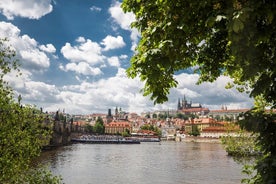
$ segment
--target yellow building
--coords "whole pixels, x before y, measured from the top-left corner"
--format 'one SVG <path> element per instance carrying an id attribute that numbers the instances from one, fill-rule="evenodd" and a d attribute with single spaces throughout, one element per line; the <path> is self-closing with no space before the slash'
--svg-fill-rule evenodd
<path id="1" fill-rule="evenodd" d="M 130 134 L 132 132 L 132 128 L 131 123 L 124 121 L 116 122 L 118 121 L 114 122 L 113 120 L 113 122 L 106 124 L 105 125 L 105 133 L 108 134 L 116 134 L 124 132 L 128 130 L 129 130 Z"/>
<path id="2" fill-rule="evenodd" d="M 191 132 L 193 126 L 197 126 L 198 130 L 201 131 L 206 128 L 209 127 L 211 127 L 224 126 L 222 125 L 221 124 L 216 122 L 217 121 L 211 118 L 196 118 L 192 120 L 187 123 L 185 123 L 185 132 Z"/>

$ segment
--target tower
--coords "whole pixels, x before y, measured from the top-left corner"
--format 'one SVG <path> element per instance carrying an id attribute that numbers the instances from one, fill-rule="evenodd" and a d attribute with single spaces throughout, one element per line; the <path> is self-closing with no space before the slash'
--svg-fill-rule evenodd
<path id="1" fill-rule="evenodd" d="M 115 116 L 119 115 L 118 114 L 118 108 L 116 106 L 115 112 Z"/>
<path id="2" fill-rule="evenodd" d="M 184 96 L 182 103 L 182 109 L 186 109 L 188 106 L 187 101 L 185 95 Z"/>
<path id="3" fill-rule="evenodd" d="M 182 108 L 180 100 L 180 97 L 178 100 L 177 110 L 181 110 Z"/>
<path id="4" fill-rule="evenodd" d="M 111 109 L 108 109 L 108 114 L 106 118 L 107 118 L 107 123 L 110 123 L 111 122 L 113 117 L 112 118 Z"/>

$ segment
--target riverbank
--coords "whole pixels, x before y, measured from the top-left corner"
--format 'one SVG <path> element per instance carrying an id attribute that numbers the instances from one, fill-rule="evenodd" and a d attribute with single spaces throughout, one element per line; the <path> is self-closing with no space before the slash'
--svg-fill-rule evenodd
<path id="1" fill-rule="evenodd" d="M 208 143 L 221 143 L 221 139 L 219 138 L 213 138 L 197 137 L 186 137 L 183 139 L 181 139 L 181 142 L 193 142 Z"/>

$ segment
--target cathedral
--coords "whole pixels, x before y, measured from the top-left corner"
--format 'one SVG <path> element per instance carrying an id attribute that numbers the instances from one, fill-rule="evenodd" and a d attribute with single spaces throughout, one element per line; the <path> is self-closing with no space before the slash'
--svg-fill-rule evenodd
<path id="1" fill-rule="evenodd" d="M 179 97 L 177 108 L 177 110 L 193 109 L 194 108 L 202 108 L 201 104 L 198 103 L 194 104 L 193 104 L 191 100 L 190 103 L 187 101 L 185 95 L 184 96 L 184 97 L 181 101 Z"/>

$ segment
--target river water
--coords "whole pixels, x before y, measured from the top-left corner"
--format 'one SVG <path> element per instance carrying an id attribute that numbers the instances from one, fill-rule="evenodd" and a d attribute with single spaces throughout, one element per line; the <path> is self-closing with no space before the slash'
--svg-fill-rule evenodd
<path id="1" fill-rule="evenodd" d="M 119 144 L 74 144 L 50 151 L 45 152 L 42 154 L 40 162 L 48 165 L 51 171 L 56 175 L 61 175 L 64 183 L 69 184 L 237 184 L 244 177 L 241 173 L 242 166 L 234 161 L 233 158 L 228 156 L 221 144 L 217 143 L 174 142 L 172 141 L 166 141 L 159 143 L 145 143 L 129 145 Z"/>

